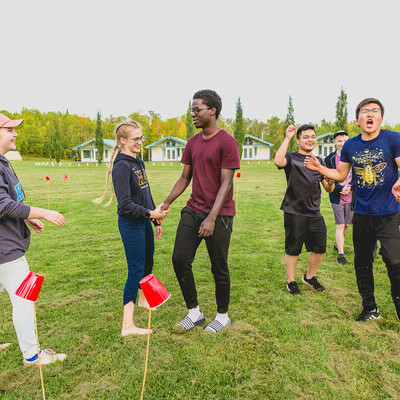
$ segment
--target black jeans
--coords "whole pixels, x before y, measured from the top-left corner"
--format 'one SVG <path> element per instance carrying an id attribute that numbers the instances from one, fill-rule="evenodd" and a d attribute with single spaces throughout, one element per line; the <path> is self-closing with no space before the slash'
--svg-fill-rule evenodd
<path id="1" fill-rule="evenodd" d="M 202 240 L 198 233 L 201 224 L 209 214 L 192 212 L 188 207 L 183 207 L 181 214 L 181 219 L 178 226 L 172 260 L 175 272 L 181 288 L 184 299 L 188 309 L 198 306 L 197 293 L 192 268 L 192 263 L 195 257 L 196 251 Z M 218 216 L 216 220 L 213 235 L 205 238 L 204 237 L 211 263 L 212 272 L 214 277 L 217 307 L 219 313 L 223 313 L 227 312 L 230 298 L 230 278 L 227 260 L 233 221 L 233 217 L 223 216 Z"/>
<path id="2" fill-rule="evenodd" d="M 374 292 L 373 261 L 373 255 L 377 239 L 381 244 L 381 254 L 386 266 L 391 284 L 391 294 L 394 302 L 398 303 L 400 294 L 400 234 L 398 220 L 398 213 L 381 216 L 371 216 L 354 214 L 353 223 L 353 240 L 355 257 L 354 262 L 358 288 L 360 294 L 362 298 L 362 304 L 364 309 L 371 310 L 376 307 Z"/>

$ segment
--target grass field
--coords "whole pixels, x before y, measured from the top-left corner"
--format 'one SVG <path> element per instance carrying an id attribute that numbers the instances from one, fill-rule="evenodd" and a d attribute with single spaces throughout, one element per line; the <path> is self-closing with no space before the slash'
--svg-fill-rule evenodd
<path id="1" fill-rule="evenodd" d="M 332 251 L 335 227 L 327 193 L 323 194 L 322 209 L 328 228 L 328 250 L 319 272 L 319 278 L 328 290 L 319 294 L 300 282 L 308 259 L 305 253 L 300 256 L 297 277 L 303 296 L 290 297 L 285 286 L 283 213 L 279 208 L 286 186 L 284 172 L 265 162 L 261 164 L 243 164 L 240 178 L 235 178 L 235 197 L 237 208 L 230 250 L 230 266 L 232 287 L 230 313 L 233 324 L 218 335 L 207 334 L 200 327 L 181 335 L 173 334 L 172 327 L 187 313 L 171 262 L 173 245 L 180 212 L 190 193 L 189 188 L 172 206 L 172 211 L 163 224 L 163 237 L 157 241 L 154 273 L 172 294 L 170 300 L 151 316 L 154 333 L 151 337 L 145 399 L 400 399 L 400 322 L 396 319 L 390 295 L 389 278 L 379 255 L 375 262 L 376 296 L 383 320 L 357 324 L 354 319 L 361 310 L 361 301 L 357 291 L 352 262 L 345 266 L 336 263 L 336 254 Z M 55 167 L 36 166 L 32 160 L 13 164 L 27 195 L 27 204 L 47 208 L 46 174 L 50 176 L 50 208 L 60 210 L 67 218 L 67 226 L 61 229 L 45 222 L 45 230 L 40 234 L 32 234 L 32 243 L 27 255 L 32 270 L 46 276 L 37 304 L 39 337 L 43 347 L 67 353 L 67 361 L 44 367 L 46 399 L 140 399 L 147 337 L 121 337 L 122 292 L 126 276 L 125 258 L 117 227 L 116 202 L 106 209 L 89 202 L 103 192 L 105 166 Z M 11 346 L 0 352 L 0 399 L 41 399 L 39 370 L 24 368 L 11 317 L 11 307 L 7 293 L 0 294 L 0 343 L 10 342 Z M 216 313 L 213 281 L 206 250 L 203 243 L 199 248 L 194 265 L 200 305 L 209 323 Z M 181 165 L 148 165 L 147 170 L 156 204 L 162 202 L 181 173 Z M 139 326 L 147 327 L 148 311 L 140 309 L 135 311 L 135 320 Z M 345 249 L 350 261 L 353 255 L 350 230 Z M 63 174 L 67 174 L 64 202 L 62 196 Z"/>

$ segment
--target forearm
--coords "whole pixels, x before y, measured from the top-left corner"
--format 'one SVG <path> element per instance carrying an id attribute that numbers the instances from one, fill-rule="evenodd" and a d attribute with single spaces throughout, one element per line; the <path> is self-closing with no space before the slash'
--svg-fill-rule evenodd
<path id="1" fill-rule="evenodd" d="M 290 140 L 289 138 L 285 137 L 275 156 L 274 160 L 274 164 L 279 167 L 282 167 L 286 165 L 286 155 Z"/>
<path id="2" fill-rule="evenodd" d="M 339 182 L 343 182 L 346 178 L 346 176 L 343 177 L 341 173 L 336 169 L 331 169 L 326 167 L 322 165 L 320 165 L 318 169 L 318 172 L 328 178 Z"/>
<path id="3" fill-rule="evenodd" d="M 30 212 L 27 219 L 44 219 L 48 210 L 42 208 L 34 207 L 31 206 L 30 208 Z"/>
<path id="4" fill-rule="evenodd" d="M 190 179 L 181 176 L 176 183 L 167 198 L 165 199 L 164 204 L 168 204 L 169 205 L 184 192 L 190 183 Z"/>
<path id="5" fill-rule="evenodd" d="M 211 220 L 215 221 L 220 212 L 224 205 L 229 194 L 230 190 L 232 186 L 232 182 L 230 182 L 230 183 L 222 185 L 221 186 L 218 192 L 213 206 L 208 216 L 208 218 L 213 219 Z"/>

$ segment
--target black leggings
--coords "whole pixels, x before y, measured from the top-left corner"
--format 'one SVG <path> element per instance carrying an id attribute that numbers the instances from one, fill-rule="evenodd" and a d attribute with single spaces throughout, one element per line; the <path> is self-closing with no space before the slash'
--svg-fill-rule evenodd
<path id="1" fill-rule="evenodd" d="M 397 302 L 400 295 L 400 234 L 398 220 L 398 213 L 381 216 L 372 216 L 355 214 L 353 221 L 353 240 L 355 257 L 354 262 L 358 288 L 364 309 L 371 310 L 376 307 L 374 292 L 373 261 L 373 256 L 377 239 L 381 244 L 381 254 L 386 266 L 391 284 L 391 294 L 394 301 Z"/>

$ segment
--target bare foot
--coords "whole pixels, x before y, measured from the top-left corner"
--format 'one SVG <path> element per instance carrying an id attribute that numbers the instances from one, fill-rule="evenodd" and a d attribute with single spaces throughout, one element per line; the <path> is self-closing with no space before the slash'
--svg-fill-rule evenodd
<path id="1" fill-rule="evenodd" d="M 122 328 L 121 332 L 121 336 L 126 336 L 132 334 L 137 334 L 146 335 L 149 333 L 152 333 L 153 331 L 151 328 L 149 332 L 148 329 L 139 328 L 135 326 L 132 327 L 128 329 L 126 329 Z"/>

